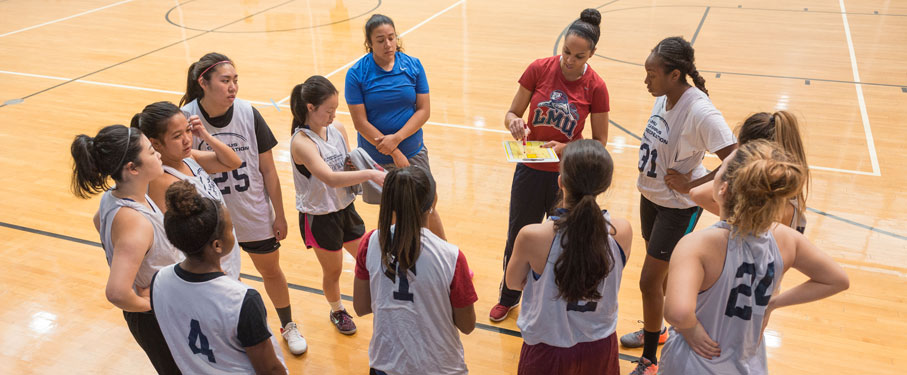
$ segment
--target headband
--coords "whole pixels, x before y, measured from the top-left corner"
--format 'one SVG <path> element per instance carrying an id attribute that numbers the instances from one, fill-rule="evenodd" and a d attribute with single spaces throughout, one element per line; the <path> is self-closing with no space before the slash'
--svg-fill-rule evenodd
<path id="1" fill-rule="evenodd" d="M 117 168 L 115 169 L 115 173 L 117 173 L 123 168 L 126 156 L 128 153 L 129 146 L 131 137 L 131 127 L 127 128 L 128 131 L 127 136 L 127 140 L 123 155 L 122 155 L 121 159 L 117 165 Z"/>
<path id="2" fill-rule="evenodd" d="M 214 67 L 220 64 L 225 63 L 230 63 L 232 66 L 232 62 L 229 60 L 221 60 L 223 61 L 219 61 L 211 65 L 207 68 L 198 76 L 199 78 L 203 77 L 205 73 Z"/>

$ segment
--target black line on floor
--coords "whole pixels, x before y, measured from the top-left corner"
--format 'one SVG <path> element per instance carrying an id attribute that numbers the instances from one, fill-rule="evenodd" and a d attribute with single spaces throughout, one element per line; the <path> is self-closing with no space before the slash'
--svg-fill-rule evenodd
<path id="1" fill-rule="evenodd" d="M 692 37 L 690 41 L 691 45 L 695 44 L 697 38 L 708 14 L 710 9 L 710 7 L 706 7 L 706 9 L 697 28 Z"/>
<path id="2" fill-rule="evenodd" d="M 273 30 L 241 31 L 219 31 L 213 30 L 210 32 L 221 33 L 246 34 L 280 32 L 295 31 L 313 29 L 321 27 L 334 25 L 346 22 L 370 14 L 379 8 L 382 4 L 382 0 L 378 0 L 376 5 L 371 9 L 355 16 L 351 17 L 345 19 L 323 24 L 296 28 Z M 194 28 L 178 24 L 170 19 L 171 12 L 186 3 L 184 3 L 173 7 L 165 13 L 165 20 L 172 25 L 183 29 L 195 31 L 207 31 L 204 29 Z"/>

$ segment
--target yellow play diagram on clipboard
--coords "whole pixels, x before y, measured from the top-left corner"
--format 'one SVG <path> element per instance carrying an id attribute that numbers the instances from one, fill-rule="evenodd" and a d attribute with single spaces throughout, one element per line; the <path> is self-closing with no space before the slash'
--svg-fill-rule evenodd
<path id="1" fill-rule="evenodd" d="M 553 148 L 545 148 L 541 147 L 546 142 L 538 141 L 530 141 L 524 146 L 522 141 L 510 140 L 512 141 L 503 141 L 503 145 L 507 157 L 507 161 L 512 162 L 529 163 L 558 162 L 559 160 Z"/>

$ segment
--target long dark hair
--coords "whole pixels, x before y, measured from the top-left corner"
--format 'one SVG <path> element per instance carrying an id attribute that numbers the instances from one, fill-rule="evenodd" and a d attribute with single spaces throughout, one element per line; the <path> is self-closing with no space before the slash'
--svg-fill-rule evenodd
<path id="1" fill-rule="evenodd" d="M 425 213 L 430 210 L 435 198 L 435 183 L 431 175 L 421 167 L 413 166 L 394 170 L 386 175 L 381 199 L 378 228 L 381 251 L 381 259 L 387 276 L 394 278 L 397 272 L 404 273 L 413 267 L 421 252 L 421 229 L 424 225 Z M 395 224 L 395 230 L 391 233 L 391 224 Z"/>
<path id="2" fill-rule="evenodd" d="M 660 57 L 662 62 L 665 74 L 677 69 L 681 74 L 681 78 L 686 84 L 686 76 L 689 75 L 692 79 L 695 86 L 708 96 L 708 91 L 705 86 L 705 80 L 696 69 L 695 64 L 694 50 L 691 44 L 680 36 L 666 38 L 659 42 L 651 52 Z"/>
<path id="3" fill-rule="evenodd" d="M 364 28 L 365 32 L 365 40 L 364 45 L 367 52 L 372 53 L 371 41 L 370 38 L 373 30 L 378 27 L 385 24 L 389 25 L 396 30 L 394 23 L 391 18 L 381 14 L 372 14 L 367 21 Z M 396 39 L 396 52 L 403 52 L 403 47 L 398 34 L 397 34 Z"/>
<path id="4" fill-rule="evenodd" d="M 214 240 L 219 238 L 224 231 L 225 223 L 223 208 L 220 203 L 200 195 L 194 185 L 190 181 L 182 180 L 170 185 L 165 194 L 167 209 L 164 219 L 164 226 L 169 241 L 189 257 L 201 257 L 205 246 Z"/>
<path id="5" fill-rule="evenodd" d="M 180 108 L 170 102 L 162 101 L 147 105 L 142 112 L 135 114 L 131 121 L 131 127 L 139 129 L 148 138 L 161 140 L 167 129 L 167 123 L 171 117 L 181 112 Z"/>
<path id="6" fill-rule="evenodd" d="M 337 94 L 338 92 L 334 85 L 326 78 L 320 75 L 316 75 L 308 78 L 304 83 L 296 85 L 292 90 L 290 97 L 290 107 L 293 117 L 291 129 L 291 135 L 295 132 L 297 128 L 306 126 L 308 111 L 307 104 L 311 104 L 316 108 L 333 95 Z"/>
<path id="7" fill-rule="evenodd" d="M 132 130 L 122 125 L 111 125 L 101 129 L 95 137 L 82 134 L 76 136 L 71 145 L 71 154 L 73 158 L 73 171 L 71 181 L 71 190 L 77 197 L 86 199 L 95 194 L 103 192 L 110 188 L 108 176 L 118 182 L 122 181 L 122 171 L 124 166 L 131 162 L 137 166 L 141 166 L 141 162 L 138 157 L 141 151 L 141 132 Z"/>
<path id="8" fill-rule="evenodd" d="M 614 262 L 608 235 L 613 227 L 604 217 L 600 207 L 596 201 L 596 196 L 606 191 L 611 184 L 613 168 L 613 161 L 604 146 L 596 140 L 579 140 L 569 143 L 565 149 L 560 166 L 560 177 L 565 192 L 563 200 L 567 211 L 554 222 L 555 230 L 563 232 L 560 244 L 563 251 L 554 264 L 555 282 L 558 287 L 560 297 L 570 302 L 576 302 L 582 300 L 597 300 L 602 297 L 598 290 L 598 286 L 611 272 Z"/>
<path id="9" fill-rule="evenodd" d="M 209 82 L 211 76 L 218 68 L 214 65 L 225 64 L 232 64 L 235 68 L 235 63 L 226 56 L 219 53 L 212 52 L 205 55 L 198 61 L 190 65 L 188 70 L 186 91 L 179 103 L 180 107 L 204 96 L 204 90 L 198 82 L 200 76 Z"/>
<path id="10" fill-rule="evenodd" d="M 590 44 L 590 50 L 595 48 L 600 37 L 600 31 L 601 15 L 599 11 L 591 8 L 587 8 L 581 12 L 580 18 L 576 20 L 569 26 L 565 36 L 571 35 L 575 35 L 587 40 Z"/>

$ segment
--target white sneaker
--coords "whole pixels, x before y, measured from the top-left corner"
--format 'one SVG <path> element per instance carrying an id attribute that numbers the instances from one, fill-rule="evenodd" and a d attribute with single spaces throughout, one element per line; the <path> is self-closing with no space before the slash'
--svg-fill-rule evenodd
<path id="1" fill-rule="evenodd" d="M 304 337 L 300 333 L 295 322 L 290 322 L 283 328 L 281 328 L 281 334 L 286 342 L 291 353 L 295 355 L 301 355 L 307 351 L 307 343 Z"/>

